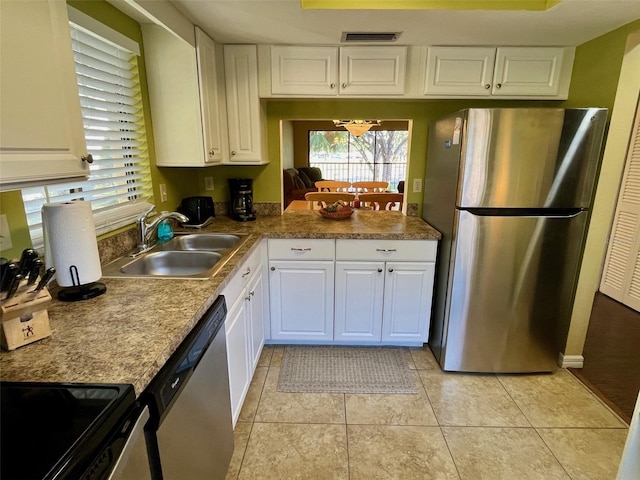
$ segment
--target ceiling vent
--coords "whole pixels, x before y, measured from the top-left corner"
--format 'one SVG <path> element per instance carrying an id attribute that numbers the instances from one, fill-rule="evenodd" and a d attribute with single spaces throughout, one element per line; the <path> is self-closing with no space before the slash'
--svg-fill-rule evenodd
<path id="1" fill-rule="evenodd" d="M 393 42 L 397 41 L 401 33 L 402 32 L 342 32 L 342 42 L 350 43 L 353 42 Z"/>

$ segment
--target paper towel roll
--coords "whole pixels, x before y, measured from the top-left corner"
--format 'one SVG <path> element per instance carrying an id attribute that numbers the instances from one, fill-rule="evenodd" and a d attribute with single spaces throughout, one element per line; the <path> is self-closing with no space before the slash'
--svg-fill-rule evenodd
<path id="1" fill-rule="evenodd" d="M 65 287 L 77 285 L 85 285 L 99 280 L 102 274 L 90 201 L 73 201 L 71 202 L 53 203 L 45 204 L 42 208 L 43 230 L 45 245 L 45 258 L 47 266 L 53 266 L 56 270 L 56 279 L 59 285 Z M 72 278 L 71 266 L 76 266 L 78 278 Z"/>

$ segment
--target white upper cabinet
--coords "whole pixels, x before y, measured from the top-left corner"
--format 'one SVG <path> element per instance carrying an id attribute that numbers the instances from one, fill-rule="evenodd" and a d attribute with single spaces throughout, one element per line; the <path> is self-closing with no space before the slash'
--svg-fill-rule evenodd
<path id="1" fill-rule="evenodd" d="M 567 99 L 574 53 L 574 48 L 550 47 L 430 47 L 428 50 L 424 93 L 429 96 L 464 97 L 487 97 L 492 96 L 508 98 L 532 98 Z"/>
<path id="2" fill-rule="evenodd" d="M 407 64 L 407 47 L 402 46 L 366 47 L 329 47 L 271 46 L 271 95 L 317 96 L 383 96 L 390 95 L 401 96 L 405 94 L 405 79 Z"/>
<path id="3" fill-rule="evenodd" d="M 307 47 L 275 46 L 271 49 L 271 81 L 273 94 L 320 95 L 336 95 L 338 91 L 338 47 Z"/>
<path id="4" fill-rule="evenodd" d="M 146 24 L 142 24 L 145 49 L 145 63 L 147 72 L 150 103 L 156 150 L 156 164 L 162 167 L 209 166 L 222 163 L 225 154 L 222 140 L 226 134 L 224 127 L 225 118 L 224 111 L 220 110 L 220 101 L 217 90 L 217 75 L 214 42 L 196 28 L 195 32 L 198 42 L 196 49 L 188 43 L 161 26 Z"/>
<path id="5" fill-rule="evenodd" d="M 0 1 L 0 43 L 2 50 L 0 63 L 0 189 L 5 190 L 18 188 L 29 182 L 37 182 L 86 176 L 89 172 L 87 163 L 81 158 L 87 154 L 72 49 L 66 2 L 51 1 Z"/>
<path id="6" fill-rule="evenodd" d="M 224 54 L 226 92 L 230 154 L 228 163 L 241 165 L 262 164 L 269 163 L 266 151 L 266 135 L 263 129 L 266 124 L 266 115 L 259 98 L 258 85 L 257 47 L 253 45 L 224 45 Z"/>

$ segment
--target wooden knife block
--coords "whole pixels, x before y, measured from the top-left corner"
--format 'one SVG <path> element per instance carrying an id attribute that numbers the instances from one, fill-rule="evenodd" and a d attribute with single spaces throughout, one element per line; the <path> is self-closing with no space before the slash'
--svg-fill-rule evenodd
<path id="1" fill-rule="evenodd" d="M 24 285 L 19 287 L 16 295 L 9 299 L 5 299 L 0 302 L 0 319 L 2 326 L 0 338 L 0 343 L 5 350 L 13 350 L 17 348 L 48 337 L 51 333 L 47 308 L 51 302 L 52 297 L 46 287 L 33 294 L 34 285 Z"/>

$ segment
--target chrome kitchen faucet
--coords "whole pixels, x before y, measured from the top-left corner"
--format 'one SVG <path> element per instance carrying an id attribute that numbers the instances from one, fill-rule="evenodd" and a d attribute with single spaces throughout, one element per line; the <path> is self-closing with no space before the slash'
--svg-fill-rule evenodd
<path id="1" fill-rule="evenodd" d="M 177 220 L 182 223 L 188 222 L 188 217 L 178 212 L 166 212 L 159 215 L 153 220 L 147 224 L 147 220 L 156 207 L 153 204 L 150 208 L 137 218 L 138 232 L 138 241 L 139 241 L 137 249 L 131 256 L 136 256 L 150 249 L 155 245 L 156 241 L 151 238 L 155 232 L 157 232 L 158 225 L 165 219 L 172 218 Z"/>

